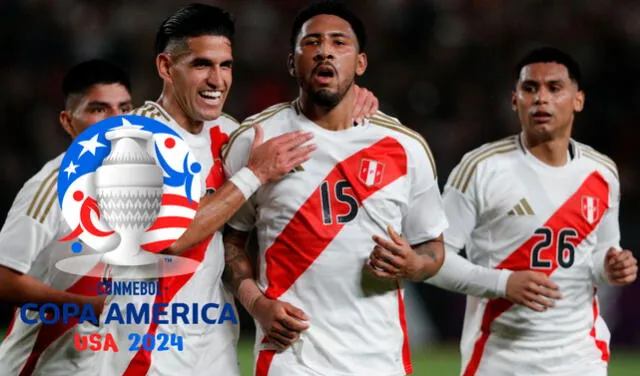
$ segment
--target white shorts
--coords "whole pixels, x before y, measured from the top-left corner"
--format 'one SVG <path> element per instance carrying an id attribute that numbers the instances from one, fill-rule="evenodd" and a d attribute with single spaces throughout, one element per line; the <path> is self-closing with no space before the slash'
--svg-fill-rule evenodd
<path id="1" fill-rule="evenodd" d="M 531 343 L 521 343 L 517 341 L 491 335 L 487 341 L 476 371 L 472 373 L 470 365 L 471 352 L 463 348 L 463 365 L 461 375 L 470 376 L 606 376 L 608 364 L 608 345 L 605 352 L 597 347 L 594 338 L 590 336 L 586 336 L 567 346 L 559 347 L 544 347 L 544 343 L 534 347 Z"/>

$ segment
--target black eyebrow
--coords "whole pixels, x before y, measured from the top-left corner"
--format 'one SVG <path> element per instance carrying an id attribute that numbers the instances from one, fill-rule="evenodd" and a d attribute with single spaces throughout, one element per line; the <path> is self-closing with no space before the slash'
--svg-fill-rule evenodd
<path id="1" fill-rule="evenodd" d="M 194 66 L 203 65 L 208 66 L 212 66 L 213 64 L 211 60 L 204 58 L 200 57 L 196 57 L 191 61 L 190 65 Z"/>
<path id="2" fill-rule="evenodd" d="M 91 101 L 86 105 L 89 107 L 109 107 L 110 105 L 109 103 L 101 101 Z M 132 100 L 126 100 L 128 101 L 119 102 L 118 105 L 119 106 L 130 105 L 132 104 Z"/>
<path id="3" fill-rule="evenodd" d="M 349 37 L 349 34 L 342 32 L 333 32 L 329 34 L 329 37 L 334 37 L 332 38 L 339 37 Z M 302 39 L 309 38 L 319 38 L 323 35 L 320 33 L 312 33 L 304 36 Z"/>
<path id="4" fill-rule="evenodd" d="M 522 84 L 525 85 L 540 85 L 540 81 L 535 80 L 531 79 L 529 79 L 522 81 Z M 544 84 L 553 85 L 558 84 L 562 84 L 564 83 L 563 80 L 559 79 L 553 79 L 551 80 L 545 81 Z"/>
<path id="5" fill-rule="evenodd" d="M 91 101 L 86 105 L 89 106 L 100 106 L 107 107 L 110 105 L 106 102 L 98 101 Z"/>

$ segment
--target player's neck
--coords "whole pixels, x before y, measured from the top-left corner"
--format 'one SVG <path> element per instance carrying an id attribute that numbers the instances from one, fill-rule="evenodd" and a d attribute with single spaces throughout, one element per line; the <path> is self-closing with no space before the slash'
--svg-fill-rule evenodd
<path id="1" fill-rule="evenodd" d="M 312 102 L 312 100 L 303 92 L 300 93 L 300 106 L 302 111 L 308 119 L 325 129 L 333 131 L 337 131 L 347 129 L 353 127 L 353 112 L 355 91 L 352 86 L 347 92 L 338 105 L 330 109 L 323 108 Z"/>
<path id="2" fill-rule="evenodd" d="M 528 152 L 542 162 L 554 167 L 560 167 L 566 165 L 568 162 L 568 154 L 570 139 L 569 137 L 553 137 L 549 139 L 543 139 L 528 135 L 525 131 L 522 138 L 524 145 Z"/>
<path id="3" fill-rule="evenodd" d="M 190 133 L 195 134 L 199 134 L 202 130 L 204 125 L 204 121 L 196 121 L 188 117 L 170 92 L 164 89 L 162 93 L 156 102 L 169 114 L 178 125 Z"/>

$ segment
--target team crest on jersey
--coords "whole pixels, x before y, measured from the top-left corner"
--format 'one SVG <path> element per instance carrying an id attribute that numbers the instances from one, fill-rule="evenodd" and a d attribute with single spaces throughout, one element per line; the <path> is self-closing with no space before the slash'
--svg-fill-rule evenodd
<path id="1" fill-rule="evenodd" d="M 200 166 L 184 140 L 173 130 L 161 122 L 142 116 L 126 115 L 109 118 L 95 124 L 87 129 L 74 140 L 63 158 L 58 178 L 58 197 L 64 219 L 71 228 L 71 232 L 59 241 L 80 240 L 93 249 L 101 252 L 111 250 L 119 244 L 120 238 L 105 218 L 104 207 L 111 211 L 111 221 L 122 225 L 123 221 L 132 226 L 147 217 L 146 230 L 141 236 L 140 245 L 142 249 L 153 252 L 163 249 L 174 242 L 187 228 L 195 215 L 199 200 L 201 187 Z M 103 199 L 103 208 L 99 203 L 96 186 L 98 167 L 115 163 L 107 158 L 111 153 L 113 140 L 107 135 L 116 133 L 126 134 L 145 132 L 148 141 L 139 145 L 146 152 L 139 155 L 123 153 L 124 163 L 139 164 L 142 154 L 159 168 L 158 180 L 161 191 L 156 195 L 157 199 L 152 203 L 151 196 L 129 195 L 123 199 Z M 134 188 L 142 176 L 131 176 Z M 118 175 L 117 181 L 125 179 Z"/>
<path id="2" fill-rule="evenodd" d="M 599 199 L 595 197 L 589 196 L 582 196 L 581 200 L 581 204 L 582 214 L 586 221 L 590 224 L 592 224 L 598 221 L 601 215 L 599 207 Z"/>
<path id="3" fill-rule="evenodd" d="M 361 159 L 359 172 L 358 177 L 360 181 L 364 184 L 369 187 L 379 185 L 382 181 L 384 170 L 385 164 L 371 159 Z"/>

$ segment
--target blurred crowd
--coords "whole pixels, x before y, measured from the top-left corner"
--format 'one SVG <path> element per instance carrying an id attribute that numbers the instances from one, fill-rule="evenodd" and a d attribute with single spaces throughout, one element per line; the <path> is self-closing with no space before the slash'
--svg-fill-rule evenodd
<path id="1" fill-rule="evenodd" d="M 381 109 L 424 135 L 435 153 L 441 185 L 464 153 L 486 142 L 517 132 L 519 127 L 509 101 L 514 82 L 514 66 L 521 55 L 531 47 L 551 44 L 569 51 L 581 63 L 587 100 L 585 109 L 576 119 L 575 138 L 610 156 L 618 164 L 622 185 L 621 219 L 623 246 L 640 251 L 640 221 L 636 215 L 640 210 L 640 128 L 640 86 L 636 82 L 640 69 L 640 2 L 629 0 L 518 0 L 348 0 L 367 25 L 369 69 L 359 83 L 374 92 L 381 102 Z M 87 0 L 4 0 L 0 2 L 0 52 L 0 217 L 4 217 L 21 185 L 48 160 L 63 152 L 70 141 L 58 125 L 58 113 L 62 108 L 61 79 L 67 69 L 79 61 L 95 57 L 109 58 L 131 73 L 135 103 L 157 99 L 161 83 L 155 72 L 153 42 L 156 28 L 163 19 L 188 1 L 182 0 L 91 1 Z M 292 99 L 297 91 L 286 70 L 290 25 L 298 9 L 309 1 L 295 0 L 202 0 L 231 11 L 237 19 L 233 88 L 225 110 L 239 120 L 272 104 Z M 617 322 L 625 322 L 624 330 L 617 330 L 613 340 L 640 345 L 640 324 L 631 321 L 640 316 L 640 289 L 637 283 L 624 290 L 618 302 L 627 301 L 625 309 L 616 311 Z M 421 294 L 448 300 L 458 310 L 460 299 L 423 289 Z M 450 327 L 459 330 L 460 321 L 456 319 Z M 448 314 L 435 312 L 434 317 Z"/>

